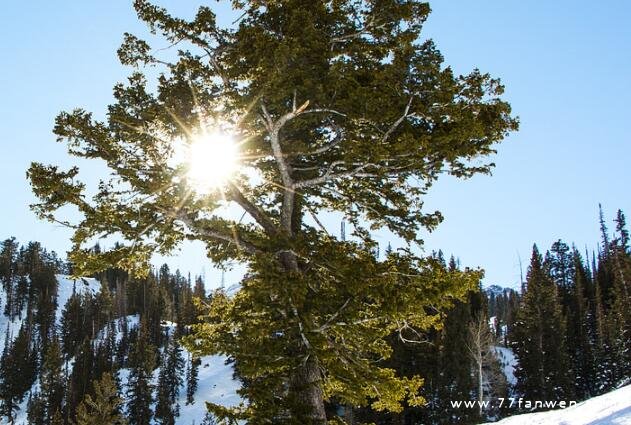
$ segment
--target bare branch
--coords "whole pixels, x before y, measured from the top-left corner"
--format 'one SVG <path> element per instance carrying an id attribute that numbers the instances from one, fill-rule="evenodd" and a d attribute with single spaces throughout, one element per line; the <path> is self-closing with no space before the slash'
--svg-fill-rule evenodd
<path id="1" fill-rule="evenodd" d="M 225 72 L 219 63 L 216 58 L 216 52 L 211 52 L 211 50 L 207 48 L 203 48 L 206 52 L 208 54 L 209 62 L 222 81 L 223 85 L 227 88 L 231 87 L 230 81 L 225 74 Z"/>
<path id="2" fill-rule="evenodd" d="M 270 141 L 274 157 L 276 159 L 283 183 L 286 188 L 292 188 L 293 184 L 291 177 L 291 169 L 284 157 L 279 138 L 280 129 L 285 125 L 285 123 L 297 116 L 298 111 L 288 113 L 284 115 L 275 122 L 273 120 L 263 103 L 261 107 L 263 114 L 268 125 L 268 130 L 270 137 Z"/>
<path id="3" fill-rule="evenodd" d="M 410 97 L 410 98 L 405 108 L 403 115 L 394 122 L 386 132 L 383 136 L 381 141 L 382 143 L 387 141 L 387 140 L 391 135 L 399 126 L 404 120 L 410 116 L 409 111 L 412 103 L 413 97 Z"/>
<path id="4" fill-rule="evenodd" d="M 280 130 L 288 121 L 292 119 L 304 110 L 308 105 L 308 101 L 298 109 L 284 115 L 275 122 L 262 102 L 261 107 L 264 118 L 267 123 L 267 127 L 270 138 L 271 147 L 281 175 L 284 191 L 281 215 L 281 226 L 288 234 L 292 234 L 292 218 L 294 206 L 294 195 L 293 180 L 291 176 L 291 168 L 284 157 L 279 138 Z"/>
<path id="5" fill-rule="evenodd" d="M 318 148 L 312 151 L 305 151 L 293 152 L 288 154 L 293 157 L 298 156 L 309 156 L 318 155 L 326 152 L 332 149 L 336 146 L 340 144 L 344 139 L 345 135 L 344 129 L 338 126 L 334 126 L 337 133 L 336 137 L 331 141 L 325 145 Z"/>
<path id="6" fill-rule="evenodd" d="M 298 323 L 299 332 L 304 345 L 307 349 L 311 349 L 311 345 L 307 337 L 306 338 L 304 327 L 301 319 L 291 297 L 289 299 L 292 312 L 296 318 Z"/>
<path id="7" fill-rule="evenodd" d="M 333 180 L 346 177 L 374 177 L 376 174 L 366 173 L 362 172 L 368 168 L 384 168 L 383 166 L 372 163 L 363 164 L 350 170 L 334 173 L 334 168 L 344 163 L 343 161 L 334 161 L 329 167 L 324 175 L 312 179 L 300 181 L 294 184 L 295 189 L 314 186 Z"/>
<path id="8" fill-rule="evenodd" d="M 331 38 L 330 44 L 334 45 L 338 43 L 361 37 L 362 35 L 367 34 L 372 30 L 381 28 L 385 27 L 385 24 L 375 25 L 375 21 L 374 18 L 370 18 L 364 25 L 362 28 L 353 33 L 341 36 Z"/>
<path id="9" fill-rule="evenodd" d="M 314 330 L 313 332 L 322 332 L 329 328 L 332 324 L 337 318 L 340 314 L 348 305 L 352 299 L 352 297 L 349 297 L 337 311 L 328 319 L 326 323 L 319 327 L 319 328 Z"/>
<path id="10" fill-rule="evenodd" d="M 293 104 L 292 111 L 283 115 L 275 121 L 267 109 L 264 103 L 261 103 L 262 117 L 270 138 L 270 142 L 273 154 L 278 166 L 284 188 L 284 192 L 281 213 L 281 228 L 289 234 L 293 234 L 292 223 L 292 219 L 295 202 L 295 187 L 292 175 L 292 167 L 287 161 L 282 149 L 280 141 L 280 132 L 287 122 L 302 114 L 311 113 L 327 113 L 345 116 L 343 113 L 330 109 L 317 108 L 308 110 L 309 100 L 305 101 L 300 107 L 296 107 L 297 103 L 296 92 L 294 92 Z"/>
<path id="11" fill-rule="evenodd" d="M 301 112 L 302 114 L 319 113 L 327 113 L 340 116 L 343 117 L 347 117 L 347 115 L 343 113 L 333 109 L 325 108 L 313 108 L 315 109 L 304 110 Z"/>
<path id="12" fill-rule="evenodd" d="M 316 223 L 324 232 L 327 236 L 330 236 L 329 233 L 325 227 L 321 222 L 317 216 L 311 208 L 307 208 L 307 210 Z"/>

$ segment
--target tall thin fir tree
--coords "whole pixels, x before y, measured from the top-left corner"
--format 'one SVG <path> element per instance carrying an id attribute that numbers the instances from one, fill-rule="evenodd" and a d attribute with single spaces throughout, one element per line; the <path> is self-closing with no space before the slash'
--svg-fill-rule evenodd
<path id="1" fill-rule="evenodd" d="M 130 425 L 151 425 L 154 413 L 151 407 L 154 401 L 151 380 L 156 361 L 156 356 L 155 347 L 150 344 L 149 335 L 149 331 L 145 323 L 141 322 L 138 337 L 130 354 L 129 362 L 130 364 L 130 371 L 126 387 L 127 387 L 126 394 L 127 397 L 126 414 Z"/>
<path id="2" fill-rule="evenodd" d="M 186 374 L 186 405 L 195 404 L 195 394 L 197 390 L 198 386 L 199 378 L 199 367 L 201 364 L 201 359 L 198 358 L 189 354 L 187 365 Z"/>
<path id="3" fill-rule="evenodd" d="M 523 396 L 531 400 L 555 400 L 568 399 L 574 394 L 570 381 L 564 326 L 560 303 L 556 287 L 549 273 L 549 268 L 543 263 L 543 259 L 535 244 L 533 248 L 532 256 L 526 279 L 526 289 L 517 316 L 513 337 L 513 348 L 518 359 L 518 365 L 515 371 L 517 379 L 517 391 Z"/>
<path id="4" fill-rule="evenodd" d="M 616 381 L 620 383 L 628 382 L 631 378 L 631 257 L 629 253 L 629 235 L 626 226 L 626 220 L 623 212 L 619 210 L 616 217 L 616 236 L 612 243 L 612 253 L 613 285 L 612 292 L 613 300 L 609 316 L 610 326 L 612 330 L 612 348 L 615 359 L 616 369 Z"/>
<path id="5" fill-rule="evenodd" d="M 185 366 L 181 348 L 175 336 L 170 336 L 164 351 L 164 355 L 165 359 L 160 369 L 158 381 L 157 401 L 155 415 L 156 419 L 163 425 L 175 425 L 175 418 L 179 416 L 179 411 L 180 407 L 177 401 L 183 381 L 181 373 Z"/>
<path id="6" fill-rule="evenodd" d="M 51 422 L 55 413 L 62 410 L 63 405 L 65 380 L 65 376 L 63 372 L 63 358 L 60 344 L 58 339 L 55 337 L 48 347 L 43 359 L 40 377 L 40 396 L 43 401 L 45 415 L 44 416 L 46 423 Z"/>
<path id="7" fill-rule="evenodd" d="M 584 264 L 580 254 L 575 248 L 573 252 L 574 272 L 574 285 L 570 307 L 566 317 L 567 345 L 576 394 L 577 398 L 581 399 L 588 398 L 597 393 L 597 361 L 595 357 L 596 353 L 596 331 L 590 307 L 590 302 L 589 289 L 591 285 L 590 275 Z"/>

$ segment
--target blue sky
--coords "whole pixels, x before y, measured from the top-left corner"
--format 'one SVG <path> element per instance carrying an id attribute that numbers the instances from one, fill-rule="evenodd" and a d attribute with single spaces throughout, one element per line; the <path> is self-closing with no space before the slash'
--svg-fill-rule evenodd
<path id="1" fill-rule="evenodd" d="M 426 236 L 426 250 L 439 249 L 457 255 L 464 265 L 486 269 L 486 282 L 515 287 L 519 280 L 518 256 L 527 264 L 533 242 L 545 249 L 558 238 L 592 249 L 598 241 L 598 202 L 602 203 L 609 219 L 619 207 L 631 214 L 631 202 L 626 188 L 631 176 L 631 142 L 629 134 L 631 87 L 631 28 L 627 21 L 631 13 L 631 3 L 624 1 L 564 1 L 443 0 L 431 2 L 432 12 L 424 36 L 433 38 L 455 72 L 465 73 L 476 67 L 504 80 L 507 98 L 521 121 L 521 130 L 499 146 L 493 176 L 478 176 L 465 182 L 447 178 L 435 185 L 427 197 L 426 206 L 442 210 L 446 218 L 438 230 Z M 101 117 L 111 99 L 111 87 L 130 72 L 119 64 L 115 53 L 125 31 L 143 35 L 145 28 L 135 17 L 130 1 L 88 2 L 73 1 L 53 2 L 7 2 L 2 8 L 0 58 L 0 196 L 4 201 L 0 211 L 0 239 L 14 234 L 20 241 L 38 240 L 51 249 L 63 253 L 69 248 L 69 231 L 37 220 L 27 206 L 34 201 L 24 174 L 32 160 L 69 165 L 63 145 L 57 144 L 51 131 L 55 115 L 61 111 L 81 106 Z M 195 274 L 205 270 L 211 286 L 219 279 L 200 249 L 189 247 L 168 263 Z M 168 0 L 161 3 L 185 16 L 193 14 L 199 2 Z M 222 12 L 223 22 L 230 22 L 231 16 Z"/>

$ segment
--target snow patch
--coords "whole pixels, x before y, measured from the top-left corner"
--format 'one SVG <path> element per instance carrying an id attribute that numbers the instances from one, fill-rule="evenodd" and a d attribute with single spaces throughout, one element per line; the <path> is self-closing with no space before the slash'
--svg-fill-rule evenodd
<path id="1" fill-rule="evenodd" d="M 504 347 L 498 346 L 493 347 L 496 356 L 499 361 L 502 368 L 504 374 L 510 386 L 515 387 L 517 380 L 514 374 L 517 364 L 517 360 L 512 350 L 512 349 Z"/>
<path id="2" fill-rule="evenodd" d="M 84 278 L 72 279 L 68 276 L 64 275 L 55 275 L 58 282 L 58 296 L 57 300 L 58 306 L 56 313 L 57 324 L 61 324 L 61 318 L 63 310 L 68 300 L 72 297 L 73 293 L 82 294 L 88 294 L 94 296 L 100 292 L 100 282 L 93 278 Z"/>

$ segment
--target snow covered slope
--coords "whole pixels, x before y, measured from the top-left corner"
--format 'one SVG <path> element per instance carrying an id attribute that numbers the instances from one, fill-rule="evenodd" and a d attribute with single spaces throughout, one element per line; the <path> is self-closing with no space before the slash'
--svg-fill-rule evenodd
<path id="1" fill-rule="evenodd" d="M 207 356 L 200 358 L 202 362 L 199 371 L 199 376 L 198 389 L 195 396 L 195 403 L 190 405 L 186 405 L 185 389 L 181 388 L 179 401 L 180 407 L 180 415 L 176 420 L 176 425 L 183 425 L 200 424 L 206 412 L 206 401 L 229 407 L 240 405 L 241 399 L 236 392 L 239 388 L 240 384 L 232 378 L 233 372 L 232 367 L 225 365 L 225 357 L 219 356 Z"/>
<path id="2" fill-rule="evenodd" d="M 498 346 L 493 347 L 493 348 L 498 359 L 500 363 L 504 374 L 509 384 L 514 387 L 517 381 L 514 373 L 517 361 L 512 349 L 504 347 Z"/>
<path id="3" fill-rule="evenodd" d="M 57 301 L 58 307 L 56 313 L 57 324 L 60 324 L 62 312 L 67 302 L 75 291 L 78 294 L 87 294 L 96 295 L 100 290 L 100 282 L 93 278 L 82 278 L 74 280 L 64 275 L 56 275 L 58 283 L 58 296 Z"/>
<path id="4" fill-rule="evenodd" d="M 631 425 L 631 384 L 606 394 L 598 396 L 562 410 L 526 414 L 513 416 L 495 423 L 499 425 Z"/>
<path id="5" fill-rule="evenodd" d="M 77 293 L 86 293 L 95 294 L 99 292 L 100 288 L 100 284 L 96 279 L 90 278 L 72 279 L 64 275 L 55 275 L 58 282 L 58 292 L 56 318 L 58 324 L 60 323 L 62 312 L 68 300 L 72 295 L 74 290 Z M 4 342 L 7 335 L 8 328 L 8 335 L 16 336 L 20 328 L 23 318 L 26 317 L 26 310 L 22 312 L 21 317 L 17 317 L 11 322 L 0 310 L 0 347 L 4 346 Z M 0 287 L 0 306 L 5 307 L 7 300 L 7 295 Z"/>
<path id="6" fill-rule="evenodd" d="M 193 404 L 186 405 L 186 389 L 184 385 L 180 388 L 179 404 L 180 408 L 180 416 L 175 419 L 175 425 L 182 425 L 201 424 L 206 413 L 206 401 L 229 407 L 236 406 L 242 402 L 237 392 L 241 384 L 233 379 L 233 367 L 225 364 L 227 358 L 223 356 L 206 356 L 201 358 L 201 364 L 199 368 L 198 387 Z M 58 325 L 61 319 L 61 314 L 67 302 L 74 292 L 96 294 L 100 291 L 100 283 L 96 279 L 84 278 L 75 280 L 63 275 L 55 275 L 58 282 L 58 292 L 56 317 Z M 20 316 L 11 321 L 0 311 L 0 347 L 2 347 L 7 334 L 6 329 L 14 338 L 19 330 L 23 320 L 26 316 L 26 311 Z M 28 425 L 27 416 L 27 407 L 29 395 L 38 391 L 40 383 L 36 382 L 31 390 L 20 404 L 15 420 L 14 425 Z M 117 319 L 117 328 L 116 341 L 119 342 L 122 336 L 122 321 L 126 321 L 127 328 L 131 329 L 139 325 L 139 316 L 135 315 Z M 124 392 L 129 371 L 123 368 L 119 373 Z M 0 308 L 6 304 L 6 295 L 0 285 Z M 163 327 L 174 328 L 175 324 L 165 321 Z M 8 424 L 6 418 L 0 417 L 0 425 Z M 159 370 L 154 371 L 154 385 L 156 384 Z M 190 353 L 183 349 L 183 354 L 186 359 Z M 184 382 L 186 371 L 182 369 L 181 373 Z M 102 331 L 97 339 L 103 337 Z"/>

